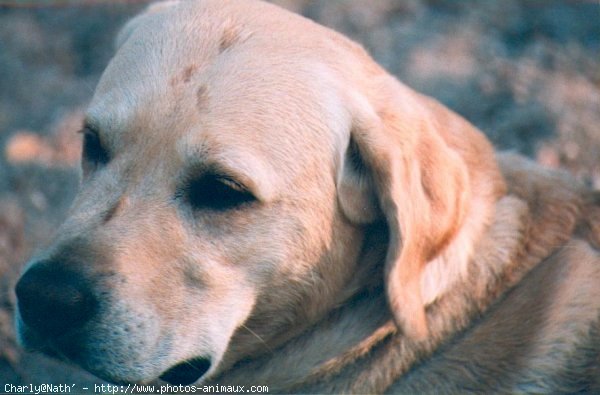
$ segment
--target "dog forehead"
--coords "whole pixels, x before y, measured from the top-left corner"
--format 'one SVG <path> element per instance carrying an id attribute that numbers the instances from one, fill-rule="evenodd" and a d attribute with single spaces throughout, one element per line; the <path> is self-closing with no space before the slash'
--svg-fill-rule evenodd
<path id="1" fill-rule="evenodd" d="M 320 27 L 303 18 L 267 4 L 251 2 L 210 2 L 188 2 L 156 15 L 146 15 L 122 45 L 102 76 L 88 111 L 88 119 L 96 119 L 118 145 L 128 138 L 125 134 L 143 134 L 144 139 L 159 134 L 164 143 L 170 138 L 189 152 L 195 141 L 202 144 L 206 137 L 222 146 L 248 145 L 260 154 L 267 153 L 278 167 L 291 157 L 301 160 L 322 160 L 331 154 L 337 144 L 339 130 L 347 128 L 348 118 L 331 83 L 334 79 L 323 54 L 317 50 L 318 43 L 310 41 L 310 33 L 293 42 L 287 29 L 282 29 L 282 22 L 311 29 Z M 267 12 L 260 12 L 266 6 Z"/>
<path id="2" fill-rule="evenodd" d="M 135 81 L 144 80 L 144 85 L 153 89 L 166 82 L 174 82 L 174 77 L 187 81 L 193 74 L 206 68 L 223 54 L 242 47 L 251 50 L 256 62 L 271 60 L 270 69 L 304 57 L 314 57 L 320 49 L 322 59 L 328 56 L 327 48 L 319 48 L 329 40 L 324 39 L 330 31 L 298 15 L 286 11 L 270 4 L 254 1 L 181 1 L 171 6 L 161 7 L 158 12 L 148 12 L 135 18 L 126 25 L 119 37 L 119 48 L 100 81 L 97 89 L 98 93 Z M 179 71 L 180 75 L 175 77 L 171 71 Z"/>
<path id="3" fill-rule="evenodd" d="M 118 95 L 129 102 L 159 96 L 163 98 L 162 102 L 171 101 L 170 95 L 179 93 L 197 74 L 209 77 L 230 72 L 237 75 L 237 86 L 252 85 L 263 90 L 271 86 L 285 91 L 288 96 L 301 94 L 311 87 L 302 85 L 302 80 L 308 85 L 317 73 L 313 73 L 311 63 L 330 64 L 338 63 L 342 53 L 346 56 L 356 50 L 351 42 L 334 32 L 300 16 L 270 4 L 256 1 L 209 1 L 175 1 L 172 6 L 161 7 L 158 12 L 148 12 L 137 17 L 125 27 L 119 37 L 120 47 L 105 71 L 96 89 L 96 96 L 100 98 Z M 311 94 L 316 95 L 327 86 L 317 86 Z M 258 71 L 251 77 L 244 69 Z M 332 68 L 344 69 L 349 67 L 338 64 Z M 294 74 L 298 76 L 294 84 L 289 83 Z M 258 86 L 262 80 L 263 86 Z"/>

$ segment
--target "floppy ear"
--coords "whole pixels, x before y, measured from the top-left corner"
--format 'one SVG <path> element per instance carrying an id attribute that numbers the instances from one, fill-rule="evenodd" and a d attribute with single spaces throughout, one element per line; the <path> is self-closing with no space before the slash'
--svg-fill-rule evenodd
<path id="1" fill-rule="evenodd" d="M 386 220 L 389 230 L 389 244 L 385 264 L 387 296 L 397 324 L 411 337 L 421 339 L 428 334 L 425 308 L 421 293 L 421 276 L 426 264 L 438 256 L 456 235 L 465 219 L 470 193 L 469 177 L 466 163 L 456 151 L 449 146 L 437 129 L 441 125 L 436 123 L 429 109 L 420 107 L 416 96 L 411 96 L 404 105 L 411 108 L 402 112 L 392 107 L 396 100 L 389 100 L 377 110 L 363 100 L 354 110 L 352 130 L 349 137 L 338 182 L 338 197 L 342 210 L 349 219 L 358 224 L 372 222 L 381 217 Z"/>

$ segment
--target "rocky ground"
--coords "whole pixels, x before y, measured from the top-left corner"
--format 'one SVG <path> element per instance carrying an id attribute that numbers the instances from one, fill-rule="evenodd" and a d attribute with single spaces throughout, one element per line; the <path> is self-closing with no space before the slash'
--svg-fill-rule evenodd
<path id="1" fill-rule="evenodd" d="M 410 86 L 437 98 L 481 128 L 498 148 L 519 151 L 550 167 L 563 168 L 582 181 L 600 190 L 600 4 L 594 0 L 505 0 L 501 1 L 449 0 L 277 0 L 275 2 L 343 32 L 363 44 L 382 65 Z M 59 383 L 89 384 L 100 381 L 78 370 L 37 355 L 23 353 L 15 344 L 12 316 L 14 307 L 14 282 L 24 262 L 47 243 L 65 215 L 78 185 L 78 162 L 81 141 L 77 133 L 84 108 L 103 69 L 111 56 L 113 36 L 125 20 L 144 6 L 143 2 L 84 0 L 15 1 L 16 6 L 0 5 L 0 384 Z"/>

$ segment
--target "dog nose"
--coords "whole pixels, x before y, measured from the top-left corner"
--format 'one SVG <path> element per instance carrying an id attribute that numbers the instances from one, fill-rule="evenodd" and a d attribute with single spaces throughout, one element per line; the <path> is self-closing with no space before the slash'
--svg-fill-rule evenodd
<path id="1" fill-rule="evenodd" d="M 50 262 L 44 262 L 33 265 L 21 278 L 18 282 L 15 289 L 19 313 L 24 323 L 41 334 L 49 336 L 56 336 L 70 330 L 80 328 L 93 316 L 97 305 L 97 301 L 91 292 L 89 282 L 79 273 Z"/>

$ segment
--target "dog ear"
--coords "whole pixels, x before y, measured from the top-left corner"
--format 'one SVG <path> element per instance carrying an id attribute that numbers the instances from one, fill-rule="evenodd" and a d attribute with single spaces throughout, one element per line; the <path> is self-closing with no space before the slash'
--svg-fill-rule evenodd
<path id="1" fill-rule="evenodd" d="M 428 333 L 424 302 L 421 293 L 421 276 L 426 264 L 438 256 L 456 235 L 465 219 L 470 193 L 469 176 L 465 161 L 444 139 L 438 129 L 441 125 L 435 119 L 428 106 L 419 106 L 417 97 L 411 95 L 407 103 L 388 100 L 377 109 L 361 100 L 361 105 L 354 110 L 354 120 L 338 180 L 338 197 L 341 208 L 347 218 L 358 224 L 373 222 L 379 218 L 386 220 L 389 231 L 389 244 L 385 264 L 387 296 L 397 324 L 410 336 L 417 339 L 424 339 Z M 410 107 L 406 112 L 393 107 L 394 102 L 400 106 L 404 105 Z M 443 111 L 450 112 L 439 105 Z"/>

